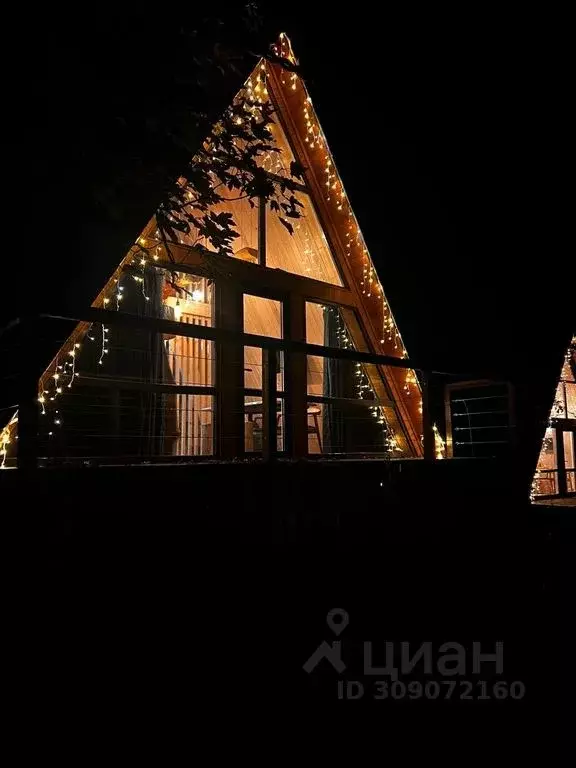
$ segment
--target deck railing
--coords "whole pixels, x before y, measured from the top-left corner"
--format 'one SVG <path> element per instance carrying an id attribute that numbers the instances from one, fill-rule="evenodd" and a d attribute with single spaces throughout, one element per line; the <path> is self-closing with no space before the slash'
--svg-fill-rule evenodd
<path id="1" fill-rule="evenodd" d="M 309 440 L 321 447 L 322 439 L 318 425 L 319 413 L 338 404 L 339 399 L 306 394 L 306 360 L 309 356 L 361 365 L 415 370 L 422 399 L 422 456 L 432 461 L 436 456 L 431 410 L 431 394 L 437 383 L 462 379 L 462 375 L 429 370 L 414 360 L 231 331 L 202 324 L 191 324 L 162 319 L 141 317 L 106 309 L 90 308 L 77 317 L 39 315 L 27 326 L 34 329 L 58 322 L 95 324 L 99 327 L 131 329 L 165 338 L 177 336 L 192 340 L 194 349 L 213 345 L 215 362 L 224 357 L 241 360 L 240 350 L 248 346 L 262 351 L 262 387 L 260 391 L 231 387 L 217 367 L 209 385 L 194 383 L 194 379 L 167 383 L 157 376 L 154 380 L 122 379 L 107 375 L 82 376 L 81 382 L 93 391 L 127 391 L 151 398 L 150 414 L 149 453 L 140 448 L 134 456 L 129 449 L 122 451 L 120 440 L 133 445 L 135 435 L 128 433 L 97 434 L 99 404 L 83 402 L 79 394 L 76 403 L 90 418 L 90 430 L 85 440 L 96 439 L 104 455 L 111 457 L 110 442 L 115 441 L 115 463 L 174 460 L 173 448 L 164 450 L 170 430 L 166 426 L 173 417 L 173 444 L 179 445 L 181 458 L 206 457 L 230 459 L 248 451 L 270 460 L 282 455 L 291 458 L 302 458 L 308 454 Z M 27 363 L 18 373 L 18 446 L 16 464 L 19 469 L 33 469 L 45 463 L 45 446 L 39 429 L 45 405 L 40 410 L 38 370 L 31 355 L 26 355 Z M 373 400 L 356 401 L 356 405 L 371 409 L 394 409 L 394 402 L 378 396 Z M 138 398 L 118 398 L 115 407 L 120 415 L 129 408 L 138 408 Z M 257 414 L 257 425 L 252 424 L 249 436 L 245 418 L 250 422 L 250 409 Z M 190 431 L 181 424 L 183 412 L 192 414 L 186 421 Z M 369 447 L 360 445 L 358 454 L 370 455 Z M 161 436 L 152 422 L 163 424 Z M 284 372 L 279 386 L 278 371 L 281 366 Z M 167 398 L 173 396 L 172 405 L 166 406 Z M 293 375 L 296 367 L 300 370 L 300 378 Z"/>

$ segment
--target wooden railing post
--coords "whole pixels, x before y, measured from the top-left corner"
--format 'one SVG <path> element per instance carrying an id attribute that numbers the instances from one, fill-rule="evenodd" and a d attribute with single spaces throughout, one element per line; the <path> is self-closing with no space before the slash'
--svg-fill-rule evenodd
<path id="1" fill-rule="evenodd" d="M 306 355 L 302 352 L 284 351 L 284 362 L 285 420 L 285 451 L 288 456 L 299 459 L 305 457 L 308 453 L 307 408 L 307 376 Z M 302 296 L 291 294 L 288 300 L 284 302 L 283 327 L 285 336 L 292 341 L 306 343 L 305 320 L 305 301 Z"/>
<path id="2" fill-rule="evenodd" d="M 216 342 L 216 385 L 217 391 L 215 425 L 215 454 L 224 459 L 232 459 L 244 455 L 244 348 L 239 337 L 237 340 L 224 340 Z M 229 281 L 223 280 L 216 284 L 216 328 L 241 334 L 243 330 L 243 295 L 240 288 Z"/>

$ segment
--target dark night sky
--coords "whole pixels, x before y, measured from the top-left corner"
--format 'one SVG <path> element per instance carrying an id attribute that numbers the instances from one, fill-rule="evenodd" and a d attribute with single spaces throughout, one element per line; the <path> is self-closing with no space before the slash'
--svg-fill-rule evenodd
<path id="1" fill-rule="evenodd" d="M 567 108 L 562 93 L 563 54 L 543 25 L 511 19 L 420 18 L 375 20 L 367 3 L 358 3 L 341 15 L 320 5 L 294 4 L 268 14 L 268 27 L 290 34 L 321 122 L 410 354 L 441 370 L 494 372 L 521 382 L 520 400 L 548 404 L 566 343 L 576 326 L 572 286 L 575 272 L 567 233 L 568 203 L 565 188 L 567 133 Z M 45 299 L 54 286 L 56 272 L 46 275 L 46 255 L 59 258 L 58 236 L 75 229 L 89 180 L 72 190 L 68 183 L 80 161 L 99 151 L 98 100 L 119 39 L 127 41 L 137 89 L 152 55 L 169 66 L 163 54 L 169 49 L 170 21 L 154 47 L 143 43 L 156 25 L 145 19 L 138 25 L 130 18 L 79 20 L 71 31 L 51 15 L 46 30 L 26 28 L 28 66 L 14 74 L 6 96 L 14 98 L 13 121 L 15 136 L 8 153 L 31 167 L 26 173 L 16 170 L 23 193 L 17 196 L 16 273 L 3 283 L 3 318 L 20 312 L 20 296 L 33 289 Z M 44 233 L 30 241 L 34 225 Z M 62 274 L 71 265 L 61 255 Z M 23 201 L 34 199 L 31 209 Z"/>

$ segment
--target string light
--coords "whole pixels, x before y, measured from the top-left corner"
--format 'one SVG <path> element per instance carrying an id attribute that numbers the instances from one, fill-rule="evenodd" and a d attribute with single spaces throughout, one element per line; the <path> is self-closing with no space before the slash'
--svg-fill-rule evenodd
<path id="1" fill-rule="evenodd" d="M 362 363 L 356 361 L 355 366 L 355 386 L 357 398 L 368 402 L 373 401 L 378 401 L 378 397 L 366 372 Z M 383 406 L 376 405 L 369 408 L 376 423 L 382 427 L 383 431 L 385 448 L 390 453 L 401 449 L 391 427 L 386 420 Z M 337 308 L 322 305 L 322 309 L 336 316 L 336 334 L 338 341 L 340 347 L 346 349 L 354 349 L 354 346 L 350 338 L 346 327 Z"/>
<path id="2" fill-rule="evenodd" d="M 120 303 L 123 299 L 123 294 L 124 288 L 120 283 L 119 279 L 115 279 L 116 287 L 116 296 L 115 294 L 116 302 L 116 308 L 118 312 L 120 307 L 119 308 Z"/>
<path id="3" fill-rule="evenodd" d="M 16 428 L 18 418 L 16 411 L 12 416 L 9 422 L 0 432 L 0 455 L 2 458 L 0 465 L 0 469 L 7 469 L 6 464 L 8 456 L 8 447 L 12 442 L 12 433 Z"/>
<path id="4" fill-rule="evenodd" d="M 71 377 L 67 387 L 71 388 L 74 380 L 75 374 L 76 355 L 76 351 L 81 345 L 77 342 L 74 346 L 75 348 L 70 351 L 69 354 L 72 358 L 71 371 Z"/>
<path id="5" fill-rule="evenodd" d="M 437 460 L 441 460 L 445 458 L 445 442 L 442 437 L 436 425 L 437 424 L 433 424 L 434 441 L 435 449 L 435 456 Z"/>
<path id="6" fill-rule="evenodd" d="M 305 143 L 323 163 L 325 198 L 334 208 L 336 217 L 345 216 L 346 226 L 344 240 L 348 263 L 360 265 L 359 281 L 361 292 L 367 302 L 379 302 L 382 321 L 382 332 L 380 341 L 385 353 L 407 358 L 408 356 L 359 226 L 349 202 L 341 179 L 334 165 L 325 136 L 322 130 L 304 82 L 293 72 L 288 81 L 285 76 L 283 67 L 280 80 L 291 91 L 301 88 L 302 96 L 302 114 L 304 127 Z M 419 383 L 414 371 L 407 370 L 403 384 L 403 393 L 409 396 L 415 388 L 417 394 L 418 410 L 420 410 L 421 396 Z M 274 50 L 282 57 L 297 64 L 289 39 L 282 33 Z"/>
<path id="7" fill-rule="evenodd" d="M 2 461 L 0 465 L 0 469 L 5 469 L 8 450 L 8 446 L 11 442 L 9 431 L 5 428 L 0 434 L 0 454 L 2 457 Z"/>
<path id="8" fill-rule="evenodd" d="M 102 332 L 101 353 L 98 362 L 99 365 L 103 365 L 103 358 L 105 354 L 108 354 L 108 349 L 107 347 L 108 343 L 108 339 L 107 335 L 109 330 L 102 324 L 101 328 Z"/>

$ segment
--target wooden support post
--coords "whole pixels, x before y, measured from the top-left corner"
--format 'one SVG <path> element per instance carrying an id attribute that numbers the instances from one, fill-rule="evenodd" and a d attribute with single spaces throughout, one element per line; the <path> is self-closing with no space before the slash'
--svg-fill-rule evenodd
<path id="1" fill-rule="evenodd" d="M 567 482 L 563 433 L 562 429 L 556 427 L 555 431 L 556 445 L 556 455 L 558 474 L 557 472 L 558 482 L 558 495 L 562 497 L 567 495 Z"/>
<path id="2" fill-rule="evenodd" d="M 284 355 L 284 381 L 286 418 L 285 431 L 285 450 L 288 456 L 295 458 L 304 458 L 308 452 L 307 379 L 306 355 L 301 352 L 286 351 Z M 306 339 L 305 320 L 305 301 L 302 296 L 291 294 L 289 298 L 283 305 L 284 310 L 283 323 L 284 335 L 291 340 L 305 343 Z"/>
<path id="3" fill-rule="evenodd" d="M 258 207 L 258 262 L 260 266 L 266 266 L 266 201 L 264 197 L 260 197 Z"/>
<path id="4" fill-rule="evenodd" d="M 224 459 L 232 459 L 244 455 L 244 347 L 238 340 L 232 341 L 223 340 L 216 343 L 216 354 L 215 375 L 217 391 L 214 437 L 214 454 Z M 216 328 L 243 333 L 243 295 L 239 286 L 227 280 L 220 280 L 215 287 L 216 302 L 215 313 Z"/>
<path id="5" fill-rule="evenodd" d="M 263 412 L 262 435 L 262 447 L 263 459 L 267 461 L 274 460 L 277 455 L 277 367 L 278 353 L 274 350 L 262 349 L 263 371 L 262 375 L 263 393 L 263 401 L 262 408 Z"/>
<path id="6" fill-rule="evenodd" d="M 422 372 L 421 378 L 422 388 L 422 420 L 423 430 L 424 452 L 424 458 L 431 461 L 435 460 L 436 456 L 435 449 L 435 442 L 433 429 L 431 420 L 430 407 L 430 375 L 426 372 Z"/>

